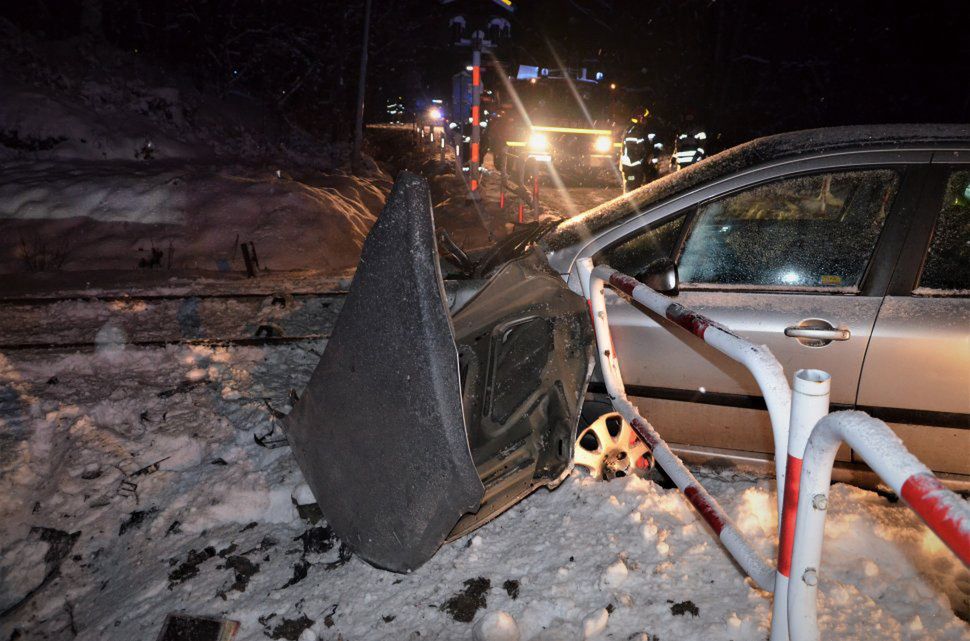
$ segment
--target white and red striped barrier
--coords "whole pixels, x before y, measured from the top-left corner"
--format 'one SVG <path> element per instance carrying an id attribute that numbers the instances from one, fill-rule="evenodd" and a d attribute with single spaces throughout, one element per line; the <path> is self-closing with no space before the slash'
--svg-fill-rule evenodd
<path id="1" fill-rule="evenodd" d="M 788 594 L 792 553 L 794 540 L 801 472 L 805 449 L 812 431 L 819 420 L 829 413 L 830 375 L 820 370 L 800 370 L 795 373 L 792 397 L 786 472 L 783 495 L 783 506 L 781 514 L 772 620 L 771 641 L 788 641 Z"/>
<path id="2" fill-rule="evenodd" d="M 771 641 L 818 641 L 816 599 L 823 530 L 832 470 L 838 447 L 845 441 L 905 501 L 964 563 L 970 567 L 970 504 L 946 488 L 904 445 L 886 424 L 861 412 L 829 413 L 830 376 L 821 370 L 798 370 L 791 392 L 781 366 L 766 347 L 753 345 L 717 323 L 678 304 L 635 279 L 604 265 L 594 266 L 589 258 L 577 262 L 578 274 L 590 308 L 604 384 L 614 406 L 644 442 L 652 448 L 656 463 L 670 476 L 744 570 L 763 589 L 775 592 Z M 771 419 L 775 444 L 779 512 L 778 563 L 774 572 L 758 555 L 719 506 L 627 398 L 608 323 L 604 291 L 607 283 L 656 313 L 667 318 L 748 368 L 762 389 Z"/>
<path id="3" fill-rule="evenodd" d="M 746 540 L 718 503 L 703 487 L 631 402 L 627 398 L 609 328 L 603 287 L 607 281 L 652 309 L 662 304 L 664 310 L 671 305 L 669 299 L 632 279 L 607 267 L 593 267 L 592 260 L 584 259 L 578 264 L 585 295 L 588 300 L 597 343 L 597 350 L 605 387 L 614 407 L 631 426 L 641 440 L 652 448 L 656 464 L 664 470 L 717 535 L 723 544 L 742 568 L 762 590 L 773 591 L 775 578 L 774 572 Z M 726 331 L 708 319 L 696 314 L 681 314 L 683 320 L 697 326 L 699 335 L 713 337 Z M 750 347 L 755 347 L 732 334 L 733 339 Z M 713 327 L 717 329 L 712 332 L 706 331 Z"/>
<path id="4" fill-rule="evenodd" d="M 581 259 L 578 263 L 581 278 L 585 284 L 591 277 L 606 282 L 629 296 L 642 305 L 682 327 L 719 351 L 744 365 L 751 373 L 757 382 L 766 402 L 772 427 L 775 453 L 785 452 L 788 445 L 791 404 L 791 392 L 783 368 L 767 347 L 763 345 L 756 345 L 738 336 L 729 329 L 704 316 L 686 308 L 635 279 L 605 265 L 593 266 L 591 259 Z M 786 464 L 784 457 L 776 456 L 776 471 L 777 484 L 780 489 L 785 486 Z M 779 516 L 782 512 L 782 494 L 779 490 L 778 502 Z M 584 270 L 590 276 L 583 276 Z"/>
<path id="5" fill-rule="evenodd" d="M 927 467 L 908 451 L 898 437 L 884 422 L 857 411 L 845 411 L 828 414 L 817 423 L 811 433 L 804 451 L 790 564 L 791 581 L 788 587 L 788 631 L 792 641 L 817 641 L 820 637 L 817 616 L 817 596 L 824 526 L 832 470 L 836 454 L 842 442 L 847 443 L 922 519 L 965 565 L 970 566 L 970 503 L 943 486 Z M 773 628 L 780 627 L 777 621 L 773 621 Z"/>

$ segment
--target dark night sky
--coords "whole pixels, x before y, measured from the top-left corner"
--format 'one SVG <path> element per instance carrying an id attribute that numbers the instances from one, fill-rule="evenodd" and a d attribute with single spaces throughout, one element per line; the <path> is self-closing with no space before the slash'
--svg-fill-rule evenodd
<path id="1" fill-rule="evenodd" d="M 722 146 L 761 134 L 815 126 L 880 122 L 970 122 L 970 2 L 874 2 L 854 1 L 772 2 L 757 0 L 518 0 L 511 45 L 501 52 L 505 60 L 553 66 L 550 44 L 569 65 L 585 64 L 605 71 L 631 103 L 641 103 L 672 126 L 689 114 L 722 136 Z M 192 75 L 199 86 L 233 87 L 278 105 L 294 116 L 332 131 L 353 109 L 362 2 L 265 0 L 40 0 L 30 3 L 5 3 L 0 14 L 24 30 L 57 40 L 79 36 L 85 7 L 101 6 L 102 26 L 97 37 Z M 466 54 L 447 46 L 445 22 L 458 3 L 489 6 L 488 0 L 463 0 L 443 7 L 435 0 L 375 0 L 368 105 L 376 119 L 387 97 L 396 93 L 413 100 L 430 93 L 447 94 L 446 78 L 464 66 Z M 279 98 L 282 88 L 299 87 L 283 102 Z M 233 69 L 244 69 L 242 81 L 230 78 Z"/>
<path id="2" fill-rule="evenodd" d="M 768 2 L 751 0 L 650 2 L 606 1 L 547 2 L 540 0 L 520 11 L 522 54 L 543 57 L 542 34 L 575 57 L 596 55 L 624 88 L 636 90 L 653 112 L 673 123 L 689 112 L 734 143 L 759 134 L 816 126 L 881 122 L 970 122 L 970 2 Z"/>

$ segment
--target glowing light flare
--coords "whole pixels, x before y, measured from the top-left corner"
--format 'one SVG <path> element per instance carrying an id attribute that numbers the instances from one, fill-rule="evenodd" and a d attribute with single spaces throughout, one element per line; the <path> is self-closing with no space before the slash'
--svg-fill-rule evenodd
<path id="1" fill-rule="evenodd" d="M 499 60 L 491 56 L 492 61 L 496 66 L 499 71 L 498 76 L 511 99 L 514 105 L 519 117 L 527 127 L 532 127 L 531 119 L 524 106 L 515 88 L 510 81 L 507 73 Z"/>
<path id="2" fill-rule="evenodd" d="M 429 117 L 433 120 L 438 120 L 442 119 L 442 112 L 440 108 L 434 107 L 428 111 Z"/>
<path id="3" fill-rule="evenodd" d="M 611 132 L 607 129 L 595 129 L 568 127 L 546 126 L 537 125 L 533 127 L 533 131 L 556 133 L 568 133 L 594 135 L 608 136 Z"/>
<path id="4" fill-rule="evenodd" d="M 601 135 L 596 138 L 593 145 L 594 150 L 598 153 L 609 153 L 612 147 L 612 142 L 610 137 Z"/>
<path id="5" fill-rule="evenodd" d="M 529 149 L 533 151 L 546 151 L 549 147 L 549 140 L 547 135 L 541 132 L 534 132 L 530 137 L 528 143 Z"/>
<path id="6" fill-rule="evenodd" d="M 781 279 L 783 283 L 788 284 L 798 284 L 801 280 L 801 276 L 799 273 L 792 271 L 788 271 L 781 275 Z"/>
<path id="7" fill-rule="evenodd" d="M 563 64 L 562 60 L 549 38 L 545 38 L 545 44 L 552 55 L 557 65 L 561 71 L 569 89 L 577 105 L 581 110 L 588 125 L 592 126 L 594 121 L 586 104 L 576 87 L 575 83 Z M 615 183 L 620 183 L 622 179 L 618 166 L 611 164 L 609 168 L 613 176 Z M 605 134 L 611 134 L 608 130 Z"/>

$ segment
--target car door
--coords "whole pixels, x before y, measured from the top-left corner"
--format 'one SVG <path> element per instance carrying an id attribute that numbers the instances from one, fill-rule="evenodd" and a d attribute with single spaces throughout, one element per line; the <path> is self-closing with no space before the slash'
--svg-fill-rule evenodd
<path id="1" fill-rule="evenodd" d="M 884 273 L 896 259 L 890 223 L 901 215 L 907 200 L 900 197 L 918 177 L 904 181 L 907 171 L 898 166 L 831 170 L 780 178 L 710 199 L 655 224 L 601 252 L 596 259 L 633 274 L 647 267 L 650 250 L 672 256 L 679 265 L 681 288 L 677 301 L 722 323 L 753 342 L 767 345 L 785 368 L 789 380 L 798 368 L 819 368 L 832 374 L 832 404 L 845 407 L 854 404 L 866 348 L 888 279 Z M 682 331 L 669 331 L 669 322 L 634 308 L 621 296 L 610 294 L 609 312 L 615 345 L 628 390 L 665 437 L 672 442 L 690 446 L 769 453 L 774 450 L 770 426 L 761 392 L 747 369 Z M 842 340 L 821 340 L 819 330 L 842 330 Z M 846 448 L 839 457 L 848 461 L 849 453 Z"/>
<path id="2" fill-rule="evenodd" d="M 970 164 L 937 166 L 927 179 L 918 215 L 914 219 L 887 296 L 879 312 L 863 369 L 858 397 L 859 408 L 888 422 L 910 450 L 935 471 L 970 475 Z"/>

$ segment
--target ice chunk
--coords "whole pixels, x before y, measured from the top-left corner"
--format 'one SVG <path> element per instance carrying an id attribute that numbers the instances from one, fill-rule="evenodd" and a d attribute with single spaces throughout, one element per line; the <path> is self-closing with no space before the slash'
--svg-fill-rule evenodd
<path id="1" fill-rule="evenodd" d="M 307 505 L 315 503 L 317 502 L 309 487 L 306 483 L 301 483 L 292 491 L 292 500 L 297 505 Z"/>
<path id="2" fill-rule="evenodd" d="M 602 576 L 600 582 L 601 587 L 605 589 L 614 589 L 622 585 L 627 578 L 628 574 L 628 569 L 623 560 L 619 558 L 615 563 L 611 564 L 605 571 Z"/>
<path id="3" fill-rule="evenodd" d="M 520 633 L 516 621 L 509 613 L 500 610 L 487 613 L 476 622 L 473 629 L 473 637 L 475 641 L 519 641 Z"/>
<path id="4" fill-rule="evenodd" d="M 591 639 L 597 637 L 603 633 L 607 625 L 609 617 L 609 613 L 606 608 L 601 608 L 587 615 L 583 622 L 583 639 Z"/>

